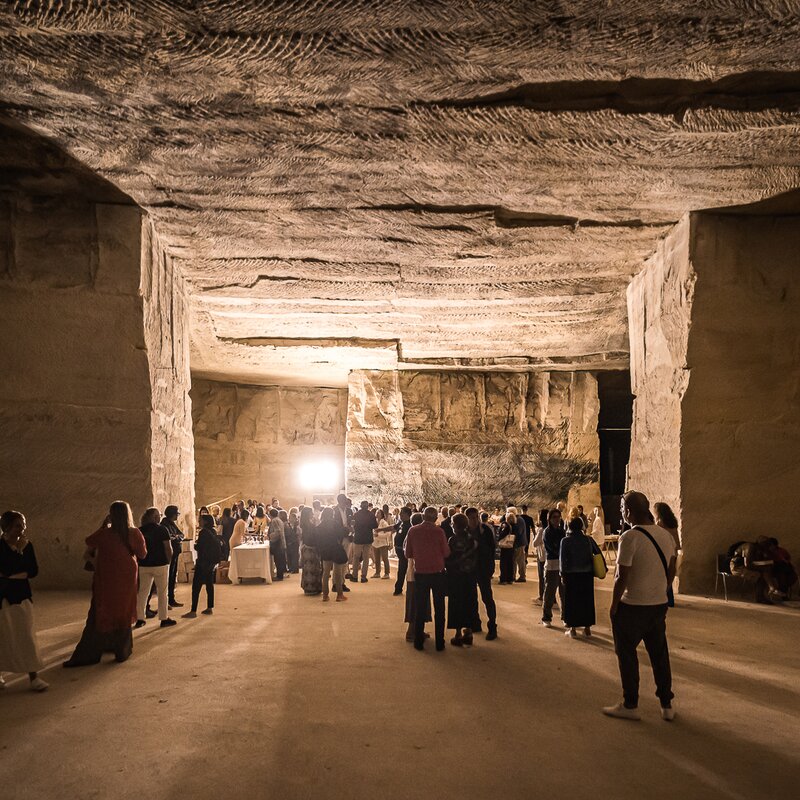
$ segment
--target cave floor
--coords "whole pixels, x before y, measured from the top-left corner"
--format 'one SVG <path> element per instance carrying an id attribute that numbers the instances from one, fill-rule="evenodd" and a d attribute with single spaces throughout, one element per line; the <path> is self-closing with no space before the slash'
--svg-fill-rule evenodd
<path id="1" fill-rule="evenodd" d="M 500 638 L 490 643 L 480 637 L 473 649 L 418 653 L 404 640 L 403 598 L 391 596 L 392 581 L 375 581 L 354 587 L 344 605 L 302 595 L 296 575 L 282 584 L 217 587 L 217 613 L 162 630 L 152 621 L 136 635 L 132 660 L 67 671 L 58 666 L 79 636 L 89 597 L 83 592 L 39 592 L 34 599 L 50 690 L 38 696 L 26 690 L 26 680 L 12 682 L 0 696 L 0 743 L 4 798 L 175 798 L 264 797 L 345 799 L 364 797 L 399 798 L 530 797 L 591 798 L 757 798 L 797 796 L 800 775 L 800 611 L 682 597 L 668 619 L 678 716 L 674 724 L 661 721 L 646 655 L 642 654 L 642 723 L 604 718 L 599 707 L 618 701 L 620 692 L 607 618 L 608 585 L 597 591 L 599 625 L 592 641 L 565 639 L 562 629 L 544 630 L 532 605 L 536 584 L 495 587 Z M 180 584 L 179 598 L 186 600 L 189 587 Z"/>

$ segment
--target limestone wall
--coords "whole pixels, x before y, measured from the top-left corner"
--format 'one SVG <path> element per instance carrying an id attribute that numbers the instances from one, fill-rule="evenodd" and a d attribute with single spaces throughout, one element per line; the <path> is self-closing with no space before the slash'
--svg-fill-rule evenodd
<path id="1" fill-rule="evenodd" d="M 800 553 L 800 530 L 794 514 L 781 511 L 793 508 L 800 477 L 800 387 L 800 334 L 796 323 L 800 312 L 800 218 L 698 213 L 683 219 L 628 291 L 635 417 L 628 486 L 645 491 L 652 501 L 665 500 L 675 508 L 682 525 L 683 556 L 679 584 L 686 591 L 708 591 L 713 585 L 716 554 L 726 550 L 733 541 L 774 534 L 795 554 Z"/>
<path id="2" fill-rule="evenodd" d="M 667 501 L 679 516 L 681 512 L 681 486 L 680 463 L 682 404 L 689 378 L 687 355 L 689 331 L 696 276 L 689 257 L 690 220 L 687 215 L 659 245 L 641 273 L 634 278 L 628 290 L 629 331 L 631 346 L 631 384 L 635 398 L 631 450 L 628 474 L 628 488 L 644 492 L 652 501 Z"/>
<path id="3" fill-rule="evenodd" d="M 284 506 L 312 500 L 311 492 L 302 486 L 298 478 L 298 470 L 306 462 L 327 459 L 344 466 L 346 391 L 339 389 L 297 388 L 252 386 L 195 379 L 192 388 L 196 468 L 196 494 L 198 503 L 208 503 L 238 493 L 251 497 L 268 500 L 276 495 Z"/>
<path id="4" fill-rule="evenodd" d="M 800 478 L 800 326 L 800 217 L 772 217 L 695 214 L 692 220 L 691 250 L 697 281 L 687 355 L 692 373 L 684 401 L 681 460 L 683 521 L 688 541 L 685 555 L 684 580 L 692 587 L 709 585 L 716 553 L 725 551 L 732 541 L 766 535 L 779 538 L 797 560 L 800 556 L 800 524 L 794 511 Z"/>
<path id="5" fill-rule="evenodd" d="M 590 372 L 507 373 L 408 371 L 353 371 L 349 383 L 347 449 L 347 491 L 354 498 L 393 503 L 410 500 L 437 503 L 460 500 L 479 502 L 525 501 L 532 505 L 548 504 L 565 497 L 588 506 L 599 501 L 597 416 L 598 404 L 596 380 Z"/>
<path id="6" fill-rule="evenodd" d="M 147 349 L 151 394 L 150 434 L 152 491 L 154 504 L 161 509 L 170 504 L 178 505 L 183 513 L 184 524 L 188 530 L 194 523 L 194 451 L 190 391 L 191 383 L 189 349 L 189 312 L 184 280 L 161 244 L 151 224 L 145 220 L 141 240 L 141 293 L 143 302 L 145 343 Z"/>
<path id="7" fill-rule="evenodd" d="M 128 499 L 137 515 L 151 502 L 175 495 L 188 507 L 192 505 L 191 484 L 181 472 L 191 468 L 191 440 L 186 440 L 188 405 L 173 402 L 189 386 L 185 361 L 151 404 L 151 367 L 159 363 L 154 341 L 169 349 L 174 338 L 186 342 L 186 326 L 178 277 L 165 278 L 166 261 L 159 259 L 142 266 L 143 233 L 148 225 L 137 206 L 117 203 L 96 203 L 82 196 L 36 195 L 12 189 L 0 193 L 0 302 L 2 306 L 3 345 L 0 349 L 0 428 L 0 503 L 25 512 L 41 564 L 40 586 L 86 585 L 81 558 L 85 536 L 95 530 L 113 499 Z M 179 464 L 152 465 L 154 429 L 181 431 Z M 143 301 L 140 283 L 163 288 Z M 162 314 L 166 303 L 176 310 L 170 325 L 164 326 Z M 142 305 L 149 307 L 146 324 Z"/>

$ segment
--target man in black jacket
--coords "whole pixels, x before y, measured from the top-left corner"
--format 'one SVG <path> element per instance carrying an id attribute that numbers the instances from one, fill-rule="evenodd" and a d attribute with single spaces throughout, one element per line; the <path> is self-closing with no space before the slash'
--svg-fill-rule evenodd
<path id="1" fill-rule="evenodd" d="M 178 562 L 182 547 L 181 543 L 184 539 L 184 535 L 177 525 L 177 521 L 179 517 L 179 508 L 175 505 L 170 505 L 165 508 L 164 517 L 161 523 L 168 531 L 172 548 L 172 557 L 169 568 L 168 585 L 168 605 L 171 607 L 182 607 L 183 603 L 178 602 L 175 597 Z"/>
<path id="2" fill-rule="evenodd" d="M 491 580 L 495 570 L 495 557 L 496 543 L 494 533 L 489 526 L 481 522 L 479 510 L 471 506 L 466 511 L 469 529 L 478 540 L 478 560 L 477 579 L 482 601 L 485 607 L 488 619 L 486 639 L 491 641 L 497 638 L 496 605 L 493 596 Z M 479 616 L 472 630 L 478 633 L 481 629 L 481 623 Z"/>
<path id="3" fill-rule="evenodd" d="M 357 580 L 359 567 L 361 564 L 361 582 L 366 583 L 372 545 L 374 540 L 373 531 L 378 526 L 374 513 L 370 511 L 368 501 L 364 500 L 360 503 L 360 508 L 353 516 L 353 531 L 354 535 L 352 560 L 350 573 L 353 581 Z"/>
<path id="4" fill-rule="evenodd" d="M 400 508 L 400 522 L 394 538 L 394 544 L 395 550 L 398 560 L 398 568 L 397 577 L 394 589 L 394 596 L 402 595 L 408 568 L 408 560 L 405 556 L 404 549 L 405 540 L 408 532 L 411 527 L 411 517 L 412 513 L 411 509 L 407 507 Z"/>

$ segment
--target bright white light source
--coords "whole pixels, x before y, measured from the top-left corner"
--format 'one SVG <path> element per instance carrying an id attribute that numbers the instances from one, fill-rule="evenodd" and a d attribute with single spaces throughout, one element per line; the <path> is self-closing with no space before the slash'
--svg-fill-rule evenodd
<path id="1" fill-rule="evenodd" d="M 302 487 L 307 490 L 317 492 L 330 492 L 340 487 L 340 468 L 334 461 L 324 460 L 322 461 L 308 462 L 302 465 L 299 470 L 299 480 Z"/>

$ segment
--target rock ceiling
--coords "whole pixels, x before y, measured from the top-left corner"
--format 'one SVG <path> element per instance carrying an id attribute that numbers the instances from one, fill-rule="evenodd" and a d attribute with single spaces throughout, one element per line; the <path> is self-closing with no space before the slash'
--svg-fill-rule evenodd
<path id="1" fill-rule="evenodd" d="M 688 210 L 751 202 L 800 187 L 800 14 L 791 0 L 716 0 L 692 5 L 671 0 L 564 0 L 560 2 L 467 0 L 192 0 L 18 0 L 0 9 L 0 113 L 45 134 L 145 207 L 189 280 L 193 316 L 192 370 L 204 376 L 255 382 L 345 385 L 348 368 L 442 365 L 473 367 L 544 365 L 610 367 L 627 364 L 626 285 L 666 230 Z"/>

